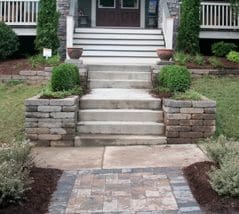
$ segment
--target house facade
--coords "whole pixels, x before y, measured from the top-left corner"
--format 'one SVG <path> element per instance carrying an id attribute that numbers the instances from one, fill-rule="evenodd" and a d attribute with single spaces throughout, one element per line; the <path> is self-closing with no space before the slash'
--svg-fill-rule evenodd
<path id="1" fill-rule="evenodd" d="M 87 59 L 104 58 L 111 60 L 119 58 L 126 58 L 136 62 L 145 60 L 151 63 L 157 59 L 156 48 L 171 48 L 175 47 L 176 36 L 179 22 L 180 6 L 179 0 L 83 0 L 57 0 L 57 4 L 58 10 L 61 14 L 59 22 L 59 35 L 61 43 L 59 51 L 62 56 L 66 56 L 66 49 L 69 47 L 83 47 L 84 51 L 83 58 Z M 232 12 L 231 6 L 228 2 L 218 1 L 201 1 L 201 27 L 200 38 L 209 39 L 239 39 L 239 17 L 235 18 Z M 39 0 L 0 0 L 0 20 L 5 22 L 12 27 L 19 36 L 32 36 L 36 35 L 37 18 L 39 7 Z"/>

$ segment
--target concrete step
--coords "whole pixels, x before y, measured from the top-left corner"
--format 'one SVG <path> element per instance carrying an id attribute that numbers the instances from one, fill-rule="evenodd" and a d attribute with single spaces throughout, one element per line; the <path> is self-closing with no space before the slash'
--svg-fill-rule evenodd
<path id="1" fill-rule="evenodd" d="M 130 72 L 123 71 L 125 72 L 119 71 L 90 71 L 89 74 L 89 78 L 91 79 L 98 80 L 96 79 L 113 80 L 138 80 L 151 81 L 151 74 L 149 71 L 145 72 L 136 72 L 128 71 Z"/>
<path id="2" fill-rule="evenodd" d="M 108 109 L 110 110 L 102 109 L 93 109 L 91 110 L 80 110 L 79 113 L 79 121 L 125 121 L 152 122 L 163 122 L 163 111 L 145 110 L 131 109 L 133 110 L 127 109 Z"/>
<path id="3" fill-rule="evenodd" d="M 90 87 L 91 89 L 96 88 L 130 88 L 143 89 L 147 89 L 151 88 L 152 85 L 150 81 L 134 80 L 98 80 L 90 79 Z"/>
<path id="4" fill-rule="evenodd" d="M 118 146 L 137 145 L 154 145 L 165 144 L 167 143 L 166 138 L 167 137 L 162 136 L 158 136 L 146 135 L 142 136 L 138 135 L 99 135 L 91 134 L 87 135 L 83 134 L 85 135 L 76 136 L 75 139 L 75 145 L 76 147 L 81 146 Z"/>
<path id="5" fill-rule="evenodd" d="M 146 90 L 140 89 L 92 89 L 90 94 L 85 95 L 81 98 L 80 103 L 80 108 L 83 109 L 139 109 L 160 110 L 161 108 L 161 99 L 153 97 Z"/>
<path id="6" fill-rule="evenodd" d="M 159 40 L 163 40 L 163 35 L 161 34 L 123 34 L 109 33 L 105 34 L 101 33 L 75 33 L 73 36 L 78 39 L 88 39 L 107 40 L 105 39 L 112 40 L 152 40 L 150 41 L 154 40 L 158 41 Z"/>
<path id="7" fill-rule="evenodd" d="M 127 28 L 76 28 L 75 31 L 77 33 L 94 33 L 109 34 L 107 33 L 113 34 L 111 33 L 118 34 L 151 34 L 149 35 L 158 34 L 162 34 L 162 30 L 160 29 L 147 29 Z"/>
<path id="8" fill-rule="evenodd" d="M 137 40 L 131 39 L 133 40 L 114 39 L 96 39 L 80 38 L 74 37 L 73 40 L 73 44 L 76 45 L 113 45 L 118 44 L 116 45 L 130 46 L 134 45 L 143 46 L 164 46 L 165 44 L 164 40 L 161 37 L 157 40 L 150 40 L 152 39 L 144 40 Z"/>
<path id="9" fill-rule="evenodd" d="M 80 59 L 84 61 L 82 62 L 87 65 L 113 65 L 118 64 L 131 65 L 135 65 L 150 66 L 156 64 L 160 61 L 158 58 L 148 58 L 142 57 L 138 58 L 130 57 L 104 57 L 100 56 L 94 57 L 87 57 L 85 56 Z"/>
<path id="10" fill-rule="evenodd" d="M 92 51 L 100 50 L 100 51 L 104 50 L 111 51 L 130 51 L 128 50 L 134 51 L 138 51 L 142 52 L 149 51 L 155 52 L 158 48 L 164 48 L 164 45 L 158 46 L 160 45 L 150 45 L 146 46 L 138 45 L 137 46 L 133 45 L 121 45 L 113 44 L 115 45 L 110 45 L 92 44 L 94 45 L 86 44 L 82 44 L 80 45 L 74 45 L 74 47 L 79 48 L 83 48 L 83 50 Z"/>
<path id="11" fill-rule="evenodd" d="M 117 72 L 115 73 L 122 72 L 128 72 L 126 73 L 133 72 L 145 72 L 143 73 L 147 72 L 150 73 L 151 69 L 151 67 L 147 65 L 123 65 L 120 63 L 112 65 L 111 64 L 107 65 L 101 64 L 94 64 L 88 65 L 88 68 L 90 72 L 95 72 L 93 71 L 100 72 Z"/>
<path id="12" fill-rule="evenodd" d="M 97 56 L 106 57 L 136 57 L 153 58 L 158 58 L 156 51 L 143 52 L 139 51 L 114 51 L 102 50 L 96 51 L 84 50 L 82 56 L 85 57 L 93 57 Z"/>
<path id="13" fill-rule="evenodd" d="M 82 121 L 84 122 L 79 122 L 78 125 L 77 130 L 79 134 L 101 134 L 130 135 L 164 135 L 164 124 L 162 123 L 150 122 L 132 122 L 112 121 Z"/>

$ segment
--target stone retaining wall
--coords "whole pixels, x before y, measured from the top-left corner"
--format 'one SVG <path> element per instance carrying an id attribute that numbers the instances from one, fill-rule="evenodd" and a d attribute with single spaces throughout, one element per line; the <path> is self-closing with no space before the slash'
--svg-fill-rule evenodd
<path id="1" fill-rule="evenodd" d="M 188 69 L 191 73 L 193 78 L 201 77 L 209 75 L 222 76 L 235 76 L 239 75 L 239 69 Z M 174 62 L 159 62 L 159 64 L 157 65 L 151 66 L 151 71 L 152 81 L 155 82 L 156 76 L 164 66 L 170 65 L 174 65 Z"/>
<path id="2" fill-rule="evenodd" d="M 26 70 L 20 71 L 18 75 L 6 75 L 0 74 L 0 83 L 8 82 L 12 80 L 17 80 L 26 82 L 28 84 L 44 84 L 48 82 L 50 80 L 51 76 L 52 67 L 47 67 L 43 70 L 39 71 L 30 70 Z M 82 64 L 82 62 L 78 60 L 77 61 L 71 60 L 69 60 L 65 62 L 68 63 L 72 63 L 77 65 L 79 69 L 80 77 L 81 81 L 81 85 L 83 88 L 87 88 L 88 74 L 88 70 L 86 65 Z"/>
<path id="3" fill-rule="evenodd" d="M 7 82 L 13 80 L 18 80 L 27 82 L 29 84 L 33 84 L 46 83 L 50 78 L 51 74 L 51 70 L 47 69 L 46 71 L 40 71 L 26 70 L 20 71 L 18 75 L 0 75 L 0 83 L 3 82 Z"/>
<path id="4" fill-rule="evenodd" d="M 164 121 L 166 129 L 166 134 L 168 144 L 174 144 L 193 143 L 198 141 L 198 140 L 206 138 L 214 135 L 216 128 L 216 102 L 205 98 L 204 100 L 198 101 L 181 100 L 165 99 L 163 101 Z"/>
<path id="5" fill-rule="evenodd" d="M 25 103 L 26 110 L 25 115 L 25 131 L 27 139 L 34 143 L 38 146 L 52 146 L 56 147 L 65 146 L 74 146 L 74 138 L 76 134 L 77 120 L 77 116 L 79 108 L 79 96 L 74 96 L 69 98 L 61 99 L 40 99 L 39 96 L 35 96 L 26 100 Z"/>

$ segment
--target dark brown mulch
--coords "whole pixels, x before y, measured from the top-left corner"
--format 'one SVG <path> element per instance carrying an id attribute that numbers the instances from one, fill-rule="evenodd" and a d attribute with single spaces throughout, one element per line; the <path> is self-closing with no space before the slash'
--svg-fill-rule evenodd
<path id="1" fill-rule="evenodd" d="M 158 91 L 157 89 L 152 89 L 150 92 L 153 97 L 159 98 L 163 99 L 161 98 L 169 98 L 173 96 L 173 93 L 169 92 Z"/>
<path id="2" fill-rule="evenodd" d="M 44 69 L 44 67 L 40 67 L 36 68 L 33 69 L 31 65 L 28 60 L 29 59 L 16 59 L 14 60 L 0 61 L 0 74 L 9 75 L 15 75 L 19 74 L 20 71 L 25 70 L 40 70 Z"/>
<path id="3" fill-rule="evenodd" d="M 34 182 L 32 183 L 30 191 L 26 192 L 26 200 L 21 203 L 21 205 L 12 205 L 9 207 L 4 208 L 0 209 L 0 213 L 9 214 L 42 214 L 47 212 L 48 210 L 48 206 L 50 202 L 52 194 L 56 189 L 58 180 L 62 174 L 62 171 L 57 169 L 34 168 L 33 168 L 31 172 L 31 176 Z"/>
<path id="4" fill-rule="evenodd" d="M 189 183 L 189 184 L 194 196 L 200 205 L 201 207 L 206 213 L 233 214 L 239 213 L 239 197 L 235 198 L 226 197 L 220 196 L 212 189 L 210 184 L 208 181 L 208 173 L 215 164 L 211 162 L 200 162 L 189 166 L 183 169 L 184 174 Z"/>
<path id="5" fill-rule="evenodd" d="M 186 64 L 186 67 L 190 69 L 216 69 L 209 63 L 208 59 L 210 58 L 207 56 L 203 57 L 205 58 L 205 64 L 203 65 L 199 65 L 192 62 Z M 239 63 L 236 63 L 228 61 L 226 58 L 218 57 L 217 58 L 221 63 L 223 65 L 222 68 L 229 69 L 239 69 Z"/>

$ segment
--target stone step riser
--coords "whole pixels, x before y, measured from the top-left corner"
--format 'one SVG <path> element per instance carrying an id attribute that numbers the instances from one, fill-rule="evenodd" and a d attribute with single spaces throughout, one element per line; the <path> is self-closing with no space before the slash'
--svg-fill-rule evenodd
<path id="1" fill-rule="evenodd" d="M 161 111 L 140 111 L 134 110 L 136 111 L 122 110 L 123 111 L 115 110 L 108 110 L 110 111 L 102 110 L 83 110 L 79 111 L 79 121 L 125 121 L 152 122 L 162 122 L 163 120 L 163 112 Z"/>
<path id="2" fill-rule="evenodd" d="M 75 139 L 75 145 L 76 147 L 83 146 L 121 146 L 140 145 L 158 145 L 165 144 L 167 143 L 166 138 L 167 137 L 149 136 L 151 137 L 143 136 L 134 136 L 130 137 L 118 136 L 99 136 L 94 135 L 90 136 L 77 136 Z"/>
<path id="3" fill-rule="evenodd" d="M 141 80 L 150 81 L 151 79 L 151 73 L 149 72 L 121 72 L 111 71 L 113 72 L 107 71 L 109 72 L 100 71 L 96 72 L 98 71 L 92 72 L 94 71 L 90 71 L 89 74 L 89 78 L 92 79 L 109 80 Z"/>
<path id="4" fill-rule="evenodd" d="M 93 99 L 86 100 L 82 99 L 80 102 L 80 108 L 83 109 L 143 109 L 156 110 L 160 110 L 161 108 L 161 101 L 157 100 L 91 100 Z"/>
<path id="5" fill-rule="evenodd" d="M 144 89 L 149 89 L 151 86 L 151 82 L 147 81 L 117 81 L 111 80 L 113 81 L 104 81 L 94 80 L 90 80 L 90 87 L 91 89 L 98 88 L 127 88 Z"/>
<path id="6" fill-rule="evenodd" d="M 116 134 L 129 135 L 164 135 L 164 125 L 159 123 L 149 124 L 145 123 L 133 124 L 128 123 L 123 123 L 121 124 L 120 122 L 116 124 L 114 123 L 105 123 L 107 124 L 102 123 L 98 124 L 97 122 L 89 124 L 90 123 L 88 123 L 83 122 L 78 124 L 78 128 L 77 129 L 79 134 L 112 134 L 112 135 Z"/>

